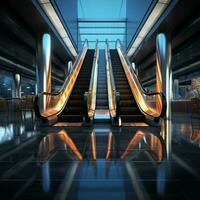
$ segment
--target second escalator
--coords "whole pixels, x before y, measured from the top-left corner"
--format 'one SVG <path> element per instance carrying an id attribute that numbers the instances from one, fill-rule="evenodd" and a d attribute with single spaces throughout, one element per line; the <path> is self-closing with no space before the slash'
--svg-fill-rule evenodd
<path id="1" fill-rule="evenodd" d="M 82 66 L 76 81 L 72 92 L 66 105 L 63 111 L 59 114 L 58 119 L 59 122 L 81 122 L 83 121 L 84 109 L 83 107 L 84 103 L 84 93 L 88 90 L 90 82 L 92 66 L 93 64 L 94 54 L 95 50 L 88 50 L 87 52 Z"/>
<path id="2" fill-rule="evenodd" d="M 139 109 L 137 105 L 133 95 L 129 84 L 126 76 L 120 59 L 118 54 L 117 50 L 113 49 L 109 51 L 111 52 L 110 53 L 112 66 L 113 73 L 116 89 L 120 94 L 120 105 L 119 114 L 121 118 L 122 122 L 143 122 L 144 120 L 144 116 Z"/>

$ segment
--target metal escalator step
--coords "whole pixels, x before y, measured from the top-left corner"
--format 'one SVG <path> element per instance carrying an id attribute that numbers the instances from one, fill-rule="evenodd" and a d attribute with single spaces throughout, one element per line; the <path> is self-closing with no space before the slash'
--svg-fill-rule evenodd
<path id="1" fill-rule="evenodd" d="M 70 100 L 67 102 L 67 106 L 83 106 L 83 100 L 79 99 L 80 100 Z"/>
<path id="2" fill-rule="evenodd" d="M 72 95 L 84 95 L 84 92 L 87 90 L 74 90 L 72 93 Z"/>
<path id="3" fill-rule="evenodd" d="M 101 85 L 97 86 L 97 90 L 106 90 L 106 94 L 107 92 L 107 85 L 99 86 Z"/>
<path id="4" fill-rule="evenodd" d="M 74 89 L 75 88 L 89 88 L 89 82 L 87 83 L 80 81 L 79 84 L 75 85 Z"/>
<path id="5" fill-rule="evenodd" d="M 99 89 L 98 87 L 98 93 L 103 94 L 107 94 L 107 89 Z"/>
<path id="6" fill-rule="evenodd" d="M 107 106 L 108 104 L 108 100 L 106 99 L 101 99 L 103 100 L 98 99 L 96 103 L 97 106 Z"/>
<path id="7" fill-rule="evenodd" d="M 83 115 L 64 115 L 66 114 L 58 116 L 58 121 L 61 122 L 82 122 L 83 120 Z"/>
<path id="8" fill-rule="evenodd" d="M 136 102 L 133 100 L 121 100 L 120 102 L 120 106 L 123 107 L 128 107 L 137 106 Z"/>
<path id="9" fill-rule="evenodd" d="M 83 114 L 83 106 L 77 107 L 79 106 L 70 106 L 66 107 L 63 111 L 63 114 L 69 114 L 73 115 L 78 114 L 79 115 Z"/>
<path id="10" fill-rule="evenodd" d="M 124 95 L 128 94 L 132 94 L 131 90 L 129 89 L 124 89 L 120 91 L 120 95 L 123 95 L 126 94 Z"/>
<path id="11" fill-rule="evenodd" d="M 125 114 L 132 115 L 137 114 L 141 114 L 140 109 L 139 111 L 138 107 L 120 107 L 120 113 L 123 115 L 127 115 Z"/>
<path id="12" fill-rule="evenodd" d="M 98 92 L 97 97 L 97 99 L 103 99 L 107 98 L 107 93 L 99 94 Z"/>
<path id="13" fill-rule="evenodd" d="M 83 99 L 84 98 L 83 94 L 72 94 L 69 99 L 80 100 L 78 99 Z"/>
<path id="14" fill-rule="evenodd" d="M 145 119 L 144 115 L 140 115 L 142 114 L 138 115 L 122 115 L 120 116 L 123 123 L 124 122 L 144 122 Z"/>
<path id="15" fill-rule="evenodd" d="M 103 105 L 96 105 L 96 110 L 101 110 L 108 109 L 109 105 L 107 104 Z"/>

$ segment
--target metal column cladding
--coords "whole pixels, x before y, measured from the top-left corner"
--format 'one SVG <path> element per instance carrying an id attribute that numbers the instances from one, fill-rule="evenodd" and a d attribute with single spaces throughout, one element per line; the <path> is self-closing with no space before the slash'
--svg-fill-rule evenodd
<path id="1" fill-rule="evenodd" d="M 51 38 L 50 34 L 46 33 L 44 33 L 42 37 L 42 38 L 39 39 L 38 44 L 37 55 L 38 61 L 37 59 L 36 76 L 36 94 L 45 93 L 43 92 L 50 93 L 51 93 Z M 45 111 L 48 103 L 48 99 L 50 99 L 50 96 L 46 95 L 42 95 L 41 102 L 40 100 L 40 105 L 43 111 Z"/>
<path id="2" fill-rule="evenodd" d="M 14 77 L 15 89 L 14 93 L 14 97 L 19 98 L 21 98 L 21 78 L 20 74 L 15 74 Z"/>
<path id="3" fill-rule="evenodd" d="M 162 123 L 162 135 L 164 139 L 166 144 L 167 158 L 171 160 L 171 150 L 172 134 L 171 113 L 172 90 L 172 79 L 171 58 L 171 42 L 168 37 L 167 39 L 165 34 L 161 33 L 157 35 L 156 42 L 156 54 L 157 70 L 160 69 L 160 70 L 156 75 L 156 90 L 162 91 L 166 98 L 166 104 L 167 108 L 166 111 L 166 115 Z M 161 85 L 157 84 L 159 83 L 163 83 Z"/>

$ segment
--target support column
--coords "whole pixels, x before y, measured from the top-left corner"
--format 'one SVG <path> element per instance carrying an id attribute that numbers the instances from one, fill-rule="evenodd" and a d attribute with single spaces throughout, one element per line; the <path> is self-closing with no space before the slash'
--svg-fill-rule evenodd
<path id="1" fill-rule="evenodd" d="M 179 99 L 179 80 L 178 79 L 174 79 L 173 84 L 173 99 Z"/>
<path id="2" fill-rule="evenodd" d="M 67 64 L 67 68 L 65 70 L 65 75 L 68 76 L 69 76 L 70 72 L 71 73 L 73 66 L 72 60 L 71 62 L 70 60 Z"/>
<path id="3" fill-rule="evenodd" d="M 18 74 L 14 74 L 14 86 L 13 97 L 17 98 L 21 98 L 21 78 L 20 74 L 16 73 Z"/>
<path id="4" fill-rule="evenodd" d="M 38 40 L 37 49 L 37 56 L 36 75 L 36 95 L 38 95 L 45 92 L 47 93 L 51 93 L 51 38 L 50 34 L 46 33 L 44 33 L 42 37 Z M 48 105 L 50 102 L 50 95 L 40 95 L 39 100 L 40 111 L 45 111 L 48 106 Z"/>
<path id="5" fill-rule="evenodd" d="M 156 42 L 156 61 L 157 65 L 156 72 L 156 91 L 159 92 L 163 92 L 166 98 L 166 114 L 163 120 L 162 125 L 162 134 L 165 141 L 167 154 L 167 158 L 171 160 L 171 144 L 172 134 L 171 115 L 171 111 L 172 91 L 172 80 L 171 59 L 171 42 L 168 37 L 167 41 L 166 35 L 162 33 L 161 33 L 157 35 Z"/>

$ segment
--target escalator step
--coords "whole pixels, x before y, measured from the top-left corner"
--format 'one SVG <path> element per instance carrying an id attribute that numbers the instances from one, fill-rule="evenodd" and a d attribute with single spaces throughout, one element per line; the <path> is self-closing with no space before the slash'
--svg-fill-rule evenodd
<path id="1" fill-rule="evenodd" d="M 120 95 L 126 94 L 124 95 L 129 94 L 131 93 L 131 90 L 129 89 L 124 89 L 120 91 Z"/>
<path id="2" fill-rule="evenodd" d="M 102 106 L 108 105 L 108 100 L 106 99 L 97 99 L 96 105 L 104 105 Z"/>
<path id="3" fill-rule="evenodd" d="M 70 115 L 79 114 L 83 114 L 83 107 L 81 106 L 82 107 L 75 106 L 71 107 L 73 106 L 69 107 L 69 105 L 65 110 L 65 114 L 72 114 Z"/>
<path id="4" fill-rule="evenodd" d="M 123 100 L 121 101 L 125 100 L 129 100 L 134 101 L 133 95 L 131 94 L 120 94 L 120 100 Z"/>
<path id="5" fill-rule="evenodd" d="M 120 109 L 120 113 L 123 115 L 130 114 L 134 115 L 135 114 L 140 114 L 140 109 L 139 111 L 138 107 L 121 107 Z"/>
<path id="6" fill-rule="evenodd" d="M 67 106 L 83 106 L 83 101 L 81 100 L 76 100 L 70 101 L 70 99 L 67 103 Z"/>
<path id="7" fill-rule="evenodd" d="M 58 121 L 61 122 L 82 122 L 83 120 L 83 115 L 64 115 L 66 114 L 58 116 Z"/>
<path id="8" fill-rule="evenodd" d="M 83 101 L 83 95 L 73 94 L 71 95 L 69 100 L 78 100 L 82 99 Z"/>
<path id="9" fill-rule="evenodd" d="M 121 107 L 128 107 L 137 106 L 136 102 L 133 100 L 121 100 L 120 103 Z"/>
<path id="10" fill-rule="evenodd" d="M 103 99 L 107 98 L 107 93 L 103 93 L 101 94 L 97 94 L 97 99 Z"/>
<path id="11" fill-rule="evenodd" d="M 104 105 L 100 104 L 102 105 L 98 105 L 97 103 L 96 107 L 96 110 L 101 109 L 107 109 L 108 107 L 108 103 Z"/>
<path id="12" fill-rule="evenodd" d="M 144 122 L 145 119 L 143 115 L 139 114 L 141 115 L 121 115 L 121 118 L 122 122 Z"/>

